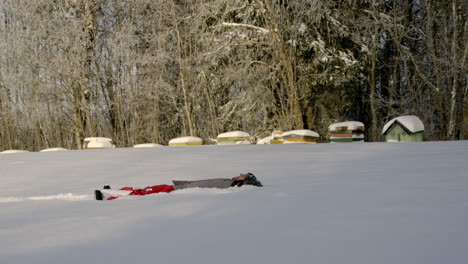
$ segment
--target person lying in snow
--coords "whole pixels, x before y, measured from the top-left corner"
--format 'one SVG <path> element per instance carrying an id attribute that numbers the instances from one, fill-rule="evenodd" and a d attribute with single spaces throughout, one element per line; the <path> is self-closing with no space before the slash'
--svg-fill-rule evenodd
<path id="1" fill-rule="evenodd" d="M 95 196 L 96 200 L 111 200 L 116 199 L 121 196 L 130 195 L 145 195 L 163 192 L 168 193 L 179 189 L 196 188 L 227 188 L 237 186 L 239 187 L 243 185 L 253 185 L 258 187 L 262 187 L 261 182 L 257 180 L 254 174 L 250 173 L 245 174 L 241 173 L 239 176 L 232 178 L 220 178 L 190 181 L 181 181 L 175 180 L 173 181 L 174 185 L 161 185 L 149 186 L 145 188 L 141 188 L 125 187 L 118 190 L 111 190 L 109 185 L 104 186 L 104 190 L 95 190 Z"/>

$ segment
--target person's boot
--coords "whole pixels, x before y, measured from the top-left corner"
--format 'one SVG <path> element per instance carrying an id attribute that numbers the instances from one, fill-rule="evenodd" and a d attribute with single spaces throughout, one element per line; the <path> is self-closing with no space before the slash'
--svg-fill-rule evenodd
<path id="1" fill-rule="evenodd" d="M 103 195 L 101 191 L 99 190 L 95 190 L 95 199 L 98 200 L 103 200 Z"/>

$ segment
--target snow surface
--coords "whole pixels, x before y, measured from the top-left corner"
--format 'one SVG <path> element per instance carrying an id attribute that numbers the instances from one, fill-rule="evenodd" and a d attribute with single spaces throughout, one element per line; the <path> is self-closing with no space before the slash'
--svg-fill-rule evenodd
<path id="1" fill-rule="evenodd" d="M 222 146 L 210 145 L 194 147 L 109 149 L 89 151 L 37 152 L 0 155 L 0 207 L 0 263 L 32 263 L 36 264 L 67 263 L 272 263 L 382 264 L 409 263 L 414 264 L 467 263 L 468 257 L 468 141 L 452 142 L 378 143 L 346 144 L 313 144 Z M 112 201 L 94 201 L 93 190 L 108 184 L 114 187 L 128 186 L 143 187 L 156 184 L 170 184 L 171 179 L 197 179 L 234 176 L 247 171 L 255 173 L 265 187 L 244 186 L 227 189 L 189 189 L 141 197 L 127 197 Z"/>
<path id="2" fill-rule="evenodd" d="M 335 130 L 339 127 L 344 127 L 344 126 L 348 127 L 348 130 L 355 130 L 359 127 L 364 127 L 364 125 L 362 122 L 354 121 L 347 121 L 345 122 L 335 123 L 331 125 L 328 127 L 330 131 L 334 131 Z"/>
<path id="3" fill-rule="evenodd" d="M 424 131 L 424 126 L 421 120 L 416 116 L 412 115 L 407 115 L 409 116 L 400 116 L 391 120 L 385 124 L 384 128 L 383 129 L 382 134 L 385 134 L 388 129 L 397 121 L 404 126 L 410 131 L 413 133 L 419 132 L 420 131 Z"/>

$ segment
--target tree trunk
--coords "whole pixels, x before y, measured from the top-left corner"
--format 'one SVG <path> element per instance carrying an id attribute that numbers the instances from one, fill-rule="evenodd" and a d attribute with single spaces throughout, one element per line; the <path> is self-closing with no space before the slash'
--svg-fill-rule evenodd
<path id="1" fill-rule="evenodd" d="M 185 114 L 186 122 L 187 126 L 184 132 L 185 135 L 195 136 L 194 126 L 192 116 L 192 99 L 190 94 L 189 87 L 186 86 L 184 73 L 185 73 L 184 65 L 182 57 L 183 48 L 179 30 L 177 27 L 176 29 L 178 48 L 178 52 L 179 74 L 179 79 L 181 88 L 183 92 L 183 97 Z"/>
<path id="2" fill-rule="evenodd" d="M 284 41 L 279 31 L 280 26 L 272 8 L 268 0 L 256 0 L 259 6 L 263 8 L 265 12 L 265 18 L 267 22 L 269 27 L 269 31 L 273 38 L 274 42 L 275 49 L 279 54 L 279 58 L 285 68 L 286 74 L 286 80 L 284 80 L 284 84 L 288 91 L 289 102 L 290 108 L 290 112 L 293 118 L 292 123 L 292 129 L 300 129 L 304 128 L 304 124 L 303 119 L 301 108 L 299 101 L 299 95 L 295 78 L 294 70 Z"/>
<path id="3" fill-rule="evenodd" d="M 202 71 L 202 75 L 205 82 L 203 91 L 204 91 L 208 107 L 209 117 L 210 115 L 211 128 L 212 132 L 211 130 L 212 135 L 217 135 L 220 133 L 219 132 L 216 121 L 216 112 L 210 91 L 209 87 L 211 86 L 209 81 L 206 77 L 205 73 L 203 72 Z"/>
<path id="4" fill-rule="evenodd" d="M 75 142 L 77 149 L 82 149 L 82 141 L 84 138 L 84 126 L 85 124 L 82 111 L 81 108 L 81 90 L 74 87 L 74 92 L 72 96 L 73 106 L 73 129 L 75 137 Z"/>
<path id="5" fill-rule="evenodd" d="M 440 131 L 439 136 L 441 140 L 445 140 L 447 133 L 447 124 L 445 103 L 445 99 L 440 72 L 441 67 L 438 61 L 438 57 L 436 51 L 435 45 L 436 37 L 436 32 L 434 32 L 433 7 L 429 0 L 426 4 L 427 20 L 427 26 L 429 34 L 428 44 L 428 48 L 432 57 L 432 68 L 433 68 L 436 81 L 436 90 L 438 110 Z"/>
<path id="6" fill-rule="evenodd" d="M 378 34 L 378 26 L 377 21 L 374 21 L 373 31 L 372 40 L 372 49 L 371 60 L 370 79 L 369 84 L 370 90 L 370 94 L 369 101 L 370 99 L 371 122 L 371 141 L 376 142 L 378 141 L 378 123 L 376 109 L 376 101 L 375 97 L 376 85 L 376 76 L 375 78 L 376 70 L 377 55 L 378 47 L 377 48 L 378 42 L 377 43 Z M 374 16 L 376 12 L 374 8 Z"/>
<path id="7" fill-rule="evenodd" d="M 464 97 L 462 79 L 466 78 L 466 73 L 463 72 L 464 66 L 466 59 L 466 50 L 462 50 L 463 44 L 463 37 L 466 33 L 467 23 L 464 19 L 462 5 L 459 0 L 452 0 L 452 7 L 453 28 L 452 47 L 452 62 L 454 66 L 452 68 L 452 79 L 451 104 L 450 111 L 449 132 L 448 137 L 452 140 L 460 139 L 462 137 L 463 115 L 463 107 Z M 459 63 L 459 58 L 463 59 Z M 456 66 L 461 65 L 460 69 Z"/>
<path id="8" fill-rule="evenodd" d="M 158 91 L 156 91 L 156 95 L 153 97 L 155 98 L 154 101 L 154 121 L 153 119 L 154 124 L 153 127 L 154 143 L 161 144 L 161 116 L 160 101 L 160 97 L 158 93 Z"/>
<path id="9" fill-rule="evenodd" d="M 96 0 L 85 0 L 85 16 L 86 22 L 84 31 L 85 33 L 85 49 L 86 55 L 84 64 L 83 75 L 85 87 L 81 87 L 80 98 L 81 109 L 83 112 L 82 116 L 83 128 L 83 132 L 88 134 L 88 135 L 92 134 L 91 125 L 91 121 L 89 109 L 90 100 L 92 83 L 91 77 L 92 75 L 92 63 L 94 55 L 95 41 L 95 15 L 94 13 L 97 6 Z"/>

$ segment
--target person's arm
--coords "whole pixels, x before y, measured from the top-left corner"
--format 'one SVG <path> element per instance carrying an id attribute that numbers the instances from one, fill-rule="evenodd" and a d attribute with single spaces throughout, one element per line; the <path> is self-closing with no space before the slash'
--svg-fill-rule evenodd
<path id="1" fill-rule="evenodd" d="M 245 174 L 240 173 L 240 175 L 232 178 L 233 181 L 241 181 L 245 180 L 245 179 L 247 175 Z"/>
<path id="2" fill-rule="evenodd" d="M 233 181 L 231 185 L 231 187 L 233 186 L 237 186 L 239 187 L 243 185 L 244 183 L 244 181 L 247 176 L 248 175 L 240 173 L 240 175 L 232 178 L 231 180 Z"/>

